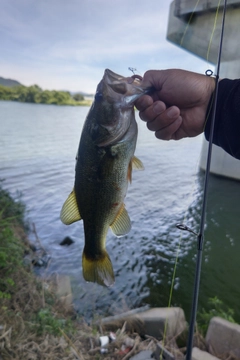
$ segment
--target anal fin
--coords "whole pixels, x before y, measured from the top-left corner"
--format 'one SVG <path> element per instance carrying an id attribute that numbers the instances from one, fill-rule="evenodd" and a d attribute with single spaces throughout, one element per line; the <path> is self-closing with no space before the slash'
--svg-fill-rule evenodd
<path id="1" fill-rule="evenodd" d="M 69 225 L 73 223 L 74 222 L 81 220 L 81 217 L 79 212 L 77 203 L 76 198 L 75 190 L 73 188 L 73 190 L 69 195 L 67 199 L 64 203 L 61 211 L 60 218 L 63 223 L 67 225 Z"/>
<path id="2" fill-rule="evenodd" d="M 130 231 L 131 227 L 131 221 L 128 214 L 127 209 L 126 211 L 125 207 L 123 203 L 122 206 L 119 212 L 111 225 L 110 224 L 111 229 L 116 236 L 121 236 L 125 235 Z"/>

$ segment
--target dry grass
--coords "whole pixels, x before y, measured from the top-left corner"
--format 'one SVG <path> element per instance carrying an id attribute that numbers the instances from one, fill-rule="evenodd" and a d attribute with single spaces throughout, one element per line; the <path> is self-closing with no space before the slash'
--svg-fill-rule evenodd
<path id="1" fill-rule="evenodd" d="M 127 360 L 136 353 L 143 349 L 154 349 L 154 345 L 157 341 L 151 338 L 142 339 L 137 333 L 132 332 L 126 323 L 119 331 L 116 323 L 116 340 L 106 345 L 107 353 L 101 355 L 101 349 L 99 345 L 99 336 L 109 334 L 109 331 L 103 331 L 101 327 L 91 327 L 86 324 L 83 319 L 79 319 L 73 308 L 65 303 L 57 297 L 54 291 L 54 286 L 46 279 L 37 278 L 33 273 L 31 266 L 27 267 L 19 263 L 11 274 L 11 279 L 14 285 L 11 285 L 7 291 L 10 296 L 6 298 L 0 298 L 0 360 L 21 359 L 27 360 L 64 359 L 74 359 L 87 360 L 104 358 L 105 360 L 122 359 Z M 15 224 L 13 230 L 14 238 L 24 243 L 25 251 L 29 256 L 34 255 L 28 242 L 25 232 Z M 0 269 L 0 277 L 6 276 L 6 268 Z M 128 346 L 131 338 L 131 347 Z"/>

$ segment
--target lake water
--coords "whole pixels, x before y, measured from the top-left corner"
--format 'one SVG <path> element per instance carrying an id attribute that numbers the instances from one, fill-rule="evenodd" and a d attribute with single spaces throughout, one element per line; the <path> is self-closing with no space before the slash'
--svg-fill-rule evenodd
<path id="1" fill-rule="evenodd" d="M 61 223 L 59 216 L 62 205 L 72 188 L 74 180 L 75 154 L 77 150 L 82 126 L 89 108 L 47 105 L 25 104 L 1 101 L 0 108 L 0 177 L 5 179 L 3 186 L 15 196 L 19 190 L 28 210 L 28 219 L 35 224 L 38 235 L 45 249 L 51 256 L 51 261 L 44 275 L 55 272 L 70 275 L 74 299 L 74 304 L 81 314 L 92 316 L 96 314 L 114 314 L 140 306 L 168 306 L 174 266 L 178 253 L 177 268 L 171 305 L 184 307 L 188 321 L 191 307 L 196 255 L 196 236 L 176 229 L 176 223 L 185 223 L 198 233 L 202 199 L 204 175 L 198 168 L 202 138 L 187 139 L 177 142 L 165 142 L 157 140 L 153 134 L 147 130 L 136 114 L 139 126 L 139 134 L 136 155 L 144 162 L 145 170 L 133 172 L 133 180 L 129 188 L 125 203 L 132 222 L 132 229 L 128 235 L 118 239 L 109 231 L 107 238 L 107 249 L 112 260 L 117 283 L 109 289 L 94 284 L 85 282 L 82 276 L 81 257 L 84 241 L 82 221 L 66 226 Z M 240 182 L 213 176 L 210 177 L 205 239 L 199 303 L 199 311 L 203 306 L 207 308 L 208 298 L 216 296 L 235 311 L 235 318 L 240 321 L 239 301 L 240 297 L 240 261 Z M 65 236 L 69 236 L 76 242 L 68 248 L 59 245 Z M 30 234 L 30 239 L 35 240 L 34 234 Z"/>

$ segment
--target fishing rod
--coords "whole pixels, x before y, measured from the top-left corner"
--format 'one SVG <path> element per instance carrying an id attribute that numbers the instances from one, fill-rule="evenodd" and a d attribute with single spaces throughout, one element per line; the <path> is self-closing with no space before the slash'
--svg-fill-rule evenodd
<path id="1" fill-rule="evenodd" d="M 226 10 L 227 4 L 227 0 L 224 0 L 221 31 L 217 64 L 217 68 L 215 82 L 216 83 L 215 90 L 213 96 L 213 107 L 211 119 L 209 142 L 205 175 L 203 197 L 202 209 L 201 214 L 199 235 L 198 233 L 197 238 L 197 259 L 196 263 L 193 296 L 191 314 L 189 330 L 187 346 L 186 360 L 191 360 L 192 356 L 193 341 L 194 333 L 197 311 L 199 294 L 202 257 L 204 241 L 204 230 L 206 213 L 206 209 L 208 188 L 211 161 L 213 140 L 213 136 L 216 113 L 217 100 L 220 69 L 222 50 Z M 189 228 L 182 225 L 177 225 L 178 228 L 192 232 Z"/>

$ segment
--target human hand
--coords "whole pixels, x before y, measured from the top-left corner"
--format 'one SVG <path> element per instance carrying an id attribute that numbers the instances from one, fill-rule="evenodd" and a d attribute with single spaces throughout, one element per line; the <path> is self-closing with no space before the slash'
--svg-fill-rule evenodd
<path id="1" fill-rule="evenodd" d="M 211 96 L 215 88 L 215 80 L 208 76 L 178 69 L 172 69 L 168 70 L 150 70 L 145 73 L 142 82 L 142 87 L 154 89 L 151 95 L 144 95 L 135 102 L 136 108 L 140 111 L 139 115 L 141 119 L 147 122 L 148 129 L 155 132 L 156 137 L 160 139 L 167 140 L 173 139 L 178 140 L 185 137 L 193 137 L 198 135 L 203 132 L 206 119 L 206 113 Z"/>

